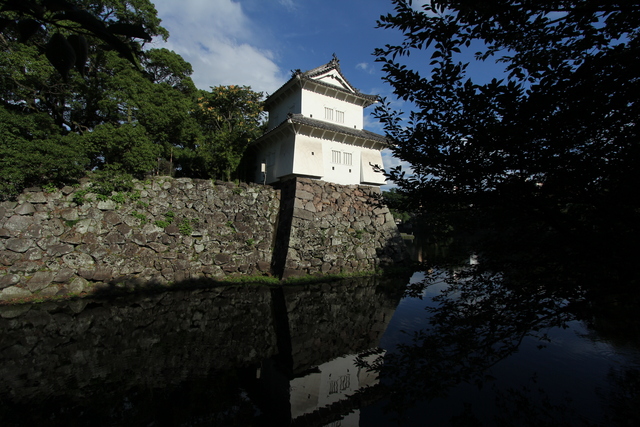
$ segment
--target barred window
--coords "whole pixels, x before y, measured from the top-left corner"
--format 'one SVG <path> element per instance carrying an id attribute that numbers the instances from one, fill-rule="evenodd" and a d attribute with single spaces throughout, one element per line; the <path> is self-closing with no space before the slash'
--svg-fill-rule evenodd
<path id="1" fill-rule="evenodd" d="M 340 164 L 341 162 L 341 153 L 340 151 L 332 150 L 332 163 Z"/>
<path id="2" fill-rule="evenodd" d="M 331 108 L 325 107 L 325 119 L 333 121 L 334 119 L 334 110 Z"/>
<path id="3" fill-rule="evenodd" d="M 344 123 L 344 111 L 340 111 L 336 110 L 336 122 L 340 123 Z"/>
<path id="4" fill-rule="evenodd" d="M 350 166 L 352 165 L 352 153 L 343 152 L 343 164 Z"/>

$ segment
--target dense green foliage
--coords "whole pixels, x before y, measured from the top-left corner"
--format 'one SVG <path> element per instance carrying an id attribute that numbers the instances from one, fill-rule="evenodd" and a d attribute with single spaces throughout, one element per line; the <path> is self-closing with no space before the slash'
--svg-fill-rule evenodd
<path id="1" fill-rule="evenodd" d="M 408 205 L 407 200 L 407 196 L 399 191 L 395 188 L 392 188 L 388 191 L 384 191 L 382 194 L 384 203 L 389 209 L 395 219 L 404 222 L 408 221 L 411 217 L 410 213 L 407 209 Z"/>
<path id="2" fill-rule="evenodd" d="M 640 189 L 638 129 L 640 79 L 639 58 L 640 7 L 632 2 L 605 2 L 589 0 L 539 2 L 502 0 L 484 2 L 432 0 L 420 8 L 402 0 L 394 0 L 395 12 L 380 18 L 379 27 L 401 31 L 403 42 L 377 49 L 376 54 L 397 97 L 410 103 L 413 110 L 406 119 L 385 103 L 376 111 L 394 145 L 394 155 L 412 164 L 413 173 L 405 175 L 399 168 L 388 171 L 415 210 L 426 210 L 460 220 L 470 226 L 498 230 L 502 241 L 519 237 L 524 241 L 546 229 L 582 243 L 595 233 L 617 237 L 638 229 L 639 198 L 633 196 Z M 487 83 L 479 82 L 466 70 L 476 61 L 496 60 L 506 70 Z"/>
<path id="3" fill-rule="evenodd" d="M 211 92 L 197 90 L 191 79 L 192 66 L 175 53 L 166 49 L 145 49 L 143 44 L 153 37 L 167 38 L 168 32 L 161 26 L 154 7 L 149 0 L 45 1 L 7 1 L 0 1 L 0 114 L 2 118 L 0 146 L 1 158 L 0 199 L 15 197 L 24 187 L 71 182 L 90 171 L 99 170 L 138 177 L 152 173 L 158 173 L 207 178 L 230 178 L 249 141 L 259 133 L 262 95 L 247 88 L 229 87 L 212 88 Z M 78 37 L 82 38 L 83 54 L 76 50 Z"/>
<path id="4" fill-rule="evenodd" d="M 0 106 L 0 199 L 15 196 L 24 188 L 37 183 L 47 183 L 60 184 L 81 177 L 85 172 L 88 165 L 88 158 L 83 155 L 83 148 L 79 137 L 75 134 L 61 135 L 49 116 L 43 113 L 23 114 L 7 110 Z"/>
<path id="5" fill-rule="evenodd" d="M 198 97 L 198 104 L 194 111 L 194 117 L 201 127 L 202 131 L 202 136 L 194 150 L 195 158 L 189 163 L 190 168 L 187 173 L 191 176 L 207 177 L 211 176 L 221 179 L 230 180 L 232 172 L 236 170 L 249 143 L 263 133 L 263 111 L 262 107 L 263 95 L 253 91 L 248 86 L 225 86 L 211 87 L 211 92 L 200 91 Z M 185 161 L 184 169 L 188 169 Z"/>
<path id="6" fill-rule="evenodd" d="M 62 0 L 2 0 L 0 11 L 0 29 L 23 43 L 31 41 L 45 56 L 66 82 L 72 68 L 81 74 L 85 72 L 90 48 L 100 42 L 100 47 L 113 50 L 133 64 L 137 66 L 141 46 L 135 39 L 151 41 L 152 36 L 162 35 L 165 39 L 169 35 L 159 24 L 154 5 L 147 0 L 132 0 L 124 1 L 104 0 L 99 2 Z"/>

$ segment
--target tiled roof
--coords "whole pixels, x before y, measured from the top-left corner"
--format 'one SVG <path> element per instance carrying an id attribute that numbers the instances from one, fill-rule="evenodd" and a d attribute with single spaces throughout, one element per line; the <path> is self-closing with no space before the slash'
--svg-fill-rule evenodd
<path id="1" fill-rule="evenodd" d="M 292 122 L 310 126 L 317 128 L 336 132 L 356 137 L 377 141 L 386 144 L 388 140 L 383 136 L 378 134 L 364 129 L 360 130 L 336 124 L 307 117 L 301 114 L 291 114 L 289 118 Z"/>
<path id="2" fill-rule="evenodd" d="M 364 139 L 377 142 L 388 146 L 388 140 L 382 135 L 365 130 L 361 130 L 311 118 L 300 114 L 289 114 L 287 119 L 258 139 L 263 139 L 269 135 L 276 132 L 288 123 L 299 124 L 308 126 L 319 129 Z"/>
<path id="3" fill-rule="evenodd" d="M 341 71 L 338 58 L 334 55 L 331 61 L 314 69 L 303 72 L 299 69 L 292 72 L 292 78 L 273 94 L 267 98 L 267 102 L 274 95 L 284 88 L 290 85 L 291 82 L 295 80 L 300 79 L 312 81 L 317 84 L 323 86 L 354 95 L 367 100 L 371 103 L 378 101 L 379 97 L 378 95 L 371 95 L 362 93 L 352 85 L 350 83 L 344 76 Z M 314 79 L 316 77 L 334 69 L 339 72 L 343 81 L 352 91 Z"/>
<path id="4" fill-rule="evenodd" d="M 311 70 L 305 72 L 301 72 L 304 76 L 310 77 L 314 77 L 320 75 L 333 69 L 335 69 L 341 74 L 342 74 L 339 63 L 339 60 L 334 53 L 332 60 L 326 64 L 322 65 Z M 295 72 L 300 72 L 299 69 Z"/>

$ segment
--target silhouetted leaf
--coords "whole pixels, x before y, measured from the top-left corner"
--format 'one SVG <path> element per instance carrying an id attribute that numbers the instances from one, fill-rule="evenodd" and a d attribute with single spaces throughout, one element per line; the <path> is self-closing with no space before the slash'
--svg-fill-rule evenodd
<path id="1" fill-rule="evenodd" d="M 108 26 L 108 30 L 115 34 L 123 35 L 128 37 L 135 38 L 139 38 L 148 41 L 152 40 L 148 33 L 147 33 L 142 25 L 135 24 L 123 23 L 118 22 Z"/>
<path id="2" fill-rule="evenodd" d="M 12 11 L 17 12 L 22 12 L 26 13 L 29 12 L 29 2 L 18 0 L 6 0 L 0 9 L 0 12 Z"/>
<path id="3" fill-rule="evenodd" d="M 74 65 L 76 61 L 76 57 L 75 52 L 72 46 L 63 35 L 59 33 L 55 33 L 46 45 L 45 53 L 47 58 L 54 67 L 58 71 L 65 81 L 68 79 L 68 73 Z"/>
<path id="4" fill-rule="evenodd" d="M 24 43 L 28 41 L 36 32 L 42 28 L 40 23 L 32 19 L 27 19 L 25 20 L 20 20 L 17 26 L 19 34 L 19 42 Z"/>
<path id="5" fill-rule="evenodd" d="M 68 41 L 73 48 L 76 57 L 75 64 L 76 69 L 83 75 L 85 74 L 85 67 L 89 52 L 88 43 L 85 37 L 81 35 L 75 35 L 75 34 L 68 37 Z"/>
<path id="6" fill-rule="evenodd" d="M 48 10 L 53 12 L 72 9 L 74 6 L 69 2 L 65 0 L 43 0 L 42 3 L 44 7 Z"/>
<path id="7" fill-rule="evenodd" d="M 0 32 L 3 31 L 9 26 L 16 23 L 14 20 L 0 17 Z"/>

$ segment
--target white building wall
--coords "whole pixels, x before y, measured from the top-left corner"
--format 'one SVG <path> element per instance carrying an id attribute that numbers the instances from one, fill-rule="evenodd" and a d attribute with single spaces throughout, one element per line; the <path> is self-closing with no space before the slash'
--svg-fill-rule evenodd
<path id="1" fill-rule="evenodd" d="M 295 142 L 295 135 L 291 134 L 282 139 L 279 145 L 275 165 L 275 178 L 280 178 L 289 175 L 293 173 L 293 166 Z"/>
<path id="2" fill-rule="evenodd" d="M 268 130 L 273 129 L 284 121 L 289 113 L 296 114 L 302 113 L 302 109 L 301 96 L 299 92 L 291 93 L 289 95 L 276 105 L 272 106 L 269 112 Z"/>
<path id="3" fill-rule="evenodd" d="M 299 134 L 295 138 L 295 144 L 292 136 L 276 148 L 261 152 L 259 159 L 268 157 L 267 151 L 271 154 L 275 152 L 277 157 L 276 162 L 277 166 L 275 175 L 270 173 L 271 169 L 267 161 L 267 183 L 274 182 L 278 178 L 292 174 L 316 178 L 343 185 L 357 185 L 361 184 L 374 185 L 382 185 L 386 183 L 384 175 L 373 171 L 369 163 L 382 165 L 382 159 L 380 151 Z"/>
<path id="4" fill-rule="evenodd" d="M 318 120 L 324 121 L 359 130 L 363 130 L 363 108 L 360 106 L 316 93 L 308 90 L 303 90 L 302 95 L 301 112 L 306 116 Z M 324 108 L 332 110 L 331 117 L 327 118 L 327 112 Z"/>
<path id="5" fill-rule="evenodd" d="M 334 69 L 325 74 L 321 76 L 315 77 L 315 79 L 324 83 L 332 85 L 347 90 L 351 90 L 347 84 L 343 80 L 339 73 Z"/>
<path id="6" fill-rule="evenodd" d="M 324 146 L 324 165 L 325 173 L 324 180 L 344 185 L 349 185 L 360 184 L 360 159 L 362 148 L 353 145 L 330 141 L 325 141 Z"/>
<path id="7" fill-rule="evenodd" d="M 360 170 L 361 174 L 360 178 L 360 182 L 364 184 L 375 185 L 382 185 L 386 184 L 385 176 L 379 172 L 375 172 L 371 165 L 377 165 L 383 168 L 382 156 L 381 152 L 377 150 L 367 150 L 362 153 Z"/>
<path id="8" fill-rule="evenodd" d="M 271 184 L 275 182 L 281 177 L 293 174 L 295 135 L 292 133 L 286 135 L 282 135 L 278 141 L 273 141 L 268 144 L 263 145 L 256 153 L 256 159 L 258 166 L 254 182 L 261 183 Z M 261 163 L 265 163 L 265 173 L 263 174 L 259 167 Z"/>
<path id="9" fill-rule="evenodd" d="M 325 174 L 324 152 L 323 151 L 322 140 L 316 138 L 312 138 L 302 135 L 298 135 L 295 144 L 295 152 L 293 162 L 293 173 L 316 178 L 322 178 Z"/>
<path id="10" fill-rule="evenodd" d="M 253 182 L 270 184 L 276 181 L 277 155 L 278 155 L 280 143 L 276 143 L 269 146 L 262 146 L 256 153 L 257 166 Z M 265 167 L 264 173 L 261 169 L 263 163 Z"/>

